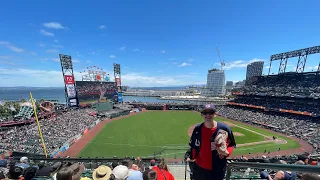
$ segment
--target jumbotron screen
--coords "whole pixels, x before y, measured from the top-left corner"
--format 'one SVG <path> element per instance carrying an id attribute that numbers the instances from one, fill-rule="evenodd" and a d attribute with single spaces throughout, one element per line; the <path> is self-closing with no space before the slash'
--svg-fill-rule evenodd
<path id="1" fill-rule="evenodd" d="M 76 81 L 76 88 L 80 105 L 83 104 L 90 104 L 99 102 L 116 101 L 118 99 L 116 82 L 102 82 L 82 81 Z"/>

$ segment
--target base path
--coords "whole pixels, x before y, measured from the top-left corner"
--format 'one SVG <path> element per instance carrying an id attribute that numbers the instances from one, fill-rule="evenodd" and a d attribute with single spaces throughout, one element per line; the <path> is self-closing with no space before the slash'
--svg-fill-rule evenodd
<path id="1" fill-rule="evenodd" d="M 61 155 L 61 157 L 65 157 L 68 156 L 72 157 L 76 157 L 85 146 L 101 131 L 105 124 L 117 120 L 134 115 L 136 115 L 134 114 L 130 114 L 128 115 L 106 120 L 100 122 L 91 129 L 78 140 L 69 148 Z M 137 114 L 144 113 L 142 112 L 138 113 L 135 113 Z"/>

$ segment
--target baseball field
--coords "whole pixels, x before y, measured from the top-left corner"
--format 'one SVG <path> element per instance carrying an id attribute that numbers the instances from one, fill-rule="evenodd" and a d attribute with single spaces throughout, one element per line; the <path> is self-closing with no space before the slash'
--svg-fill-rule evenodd
<path id="1" fill-rule="evenodd" d="M 96 127 L 91 130 L 75 144 L 70 149 L 71 154 L 65 154 L 81 157 L 111 157 L 116 156 L 120 157 L 129 156 L 153 157 L 155 152 L 159 156 L 170 158 L 181 158 L 187 149 L 190 136 L 195 124 L 202 122 L 202 118 L 198 113 L 191 111 L 148 111 L 140 113 L 106 121 L 100 125 L 102 128 Z M 245 155 L 264 154 L 268 152 L 280 154 L 293 153 L 305 150 L 297 140 L 271 131 L 255 127 L 217 116 L 215 120 L 228 124 L 231 128 L 235 136 L 237 147 L 234 151 L 233 156 Z M 276 136 L 278 140 L 273 140 L 271 136 Z"/>

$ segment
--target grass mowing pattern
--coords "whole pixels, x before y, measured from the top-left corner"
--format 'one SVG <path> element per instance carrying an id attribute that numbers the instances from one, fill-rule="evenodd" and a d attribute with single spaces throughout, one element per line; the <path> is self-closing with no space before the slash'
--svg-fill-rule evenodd
<path id="1" fill-rule="evenodd" d="M 91 140 L 88 144 L 78 155 L 80 157 L 109 157 L 116 156 L 120 157 L 127 156 L 151 156 L 154 152 L 158 152 L 167 148 L 187 148 L 189 137 L 187 133 L 188 128 L 193 125 L 203 121 L 199 114 L 189 111 L 149 111 L 144 113 L 143 113 L 106 124 L 99 134 Z M 266 149 L 269 151 L 277 151 L 280 146 L 282 150 L 300 147 L 298 143 L 288 138 L 280 137 L 288 141 L 288 144 L 278 144 L 272 143 L 236 148 L 233 154 L 244 154 L 262 152 Z M 236 140 L 237 144 L 242 144 L 252 142 L 263 141 L 265 137 L 235 126 L 231 127 L 234 132 L 238 132 L 244 134 L 244 136 L 236 136 Z M 165 154 L 171 154 L 167 157 L 180 157 L 184 154 L 185 150 L 178 151 L 176 150 L 166 150 Z M 255 128 L 232 122 L 233 123 L 251 130 L 270 136 L 275 134 Z M 217 121 L 226 120 L 221 118 L 216 118 Z"/>

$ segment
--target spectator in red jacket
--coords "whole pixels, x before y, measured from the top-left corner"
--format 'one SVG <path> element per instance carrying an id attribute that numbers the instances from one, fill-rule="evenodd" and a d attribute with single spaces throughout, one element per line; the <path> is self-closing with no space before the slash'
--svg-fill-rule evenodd
<path id="1" fill-rule="evenodd" d="M 157 175 L 157 180 L 174 180 L 174 179 L 173 175 L 169 172 L 166 164 L 162 162 L 157 166 L 153 167 L 153 170 L 156 171 Z"/>

